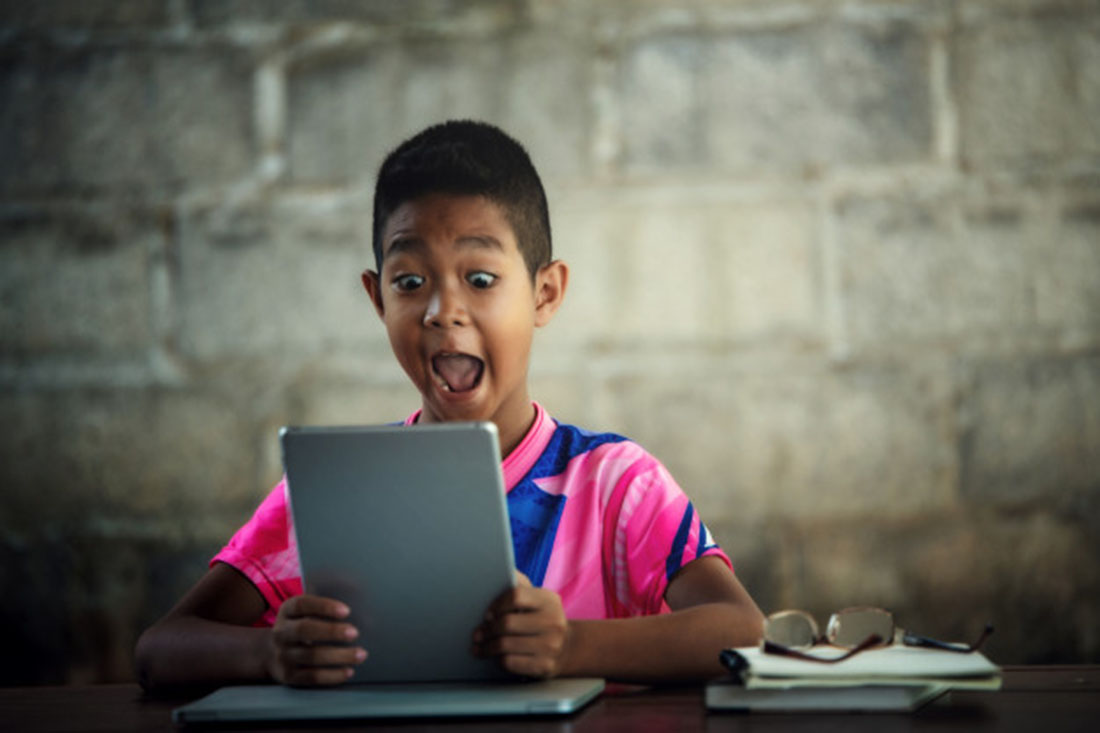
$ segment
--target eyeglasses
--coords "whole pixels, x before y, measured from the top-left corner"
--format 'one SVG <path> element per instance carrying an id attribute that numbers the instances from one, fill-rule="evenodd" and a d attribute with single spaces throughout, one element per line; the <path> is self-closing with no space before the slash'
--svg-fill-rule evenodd
<path id="1" fill-rule="evenodd" d="M 779 654 L 822 663 L 836 663 L 849 658 L 867 649 L 900 643 L 907 646 L 926 647 L 960 653 L 970 653 L 979 649 L 994 629 L 991 624 L 987 624 L 978 639 L 970 645 L 950 643 L 915 634 L 896 627 L 893 614 L 885 609 L 873 607 L 851 607 L 832 614 L 827 625 L 825 635 L 821 637 L 816 620 L 805 611 L 787 610 L 774 613 L 765 618 L 762 646 L 764 653 Z M 825 657 L 809 654 L 801 651 L 823 643 L 848 650 L 843 655 Z"/>

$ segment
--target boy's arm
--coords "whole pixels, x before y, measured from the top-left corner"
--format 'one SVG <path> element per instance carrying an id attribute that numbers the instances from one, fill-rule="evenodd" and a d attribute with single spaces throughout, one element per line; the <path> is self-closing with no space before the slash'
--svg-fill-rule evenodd
<path id="1" fill-rule="evenodd" d="M 347 616 L 348 608 L 337 601 L 311 596 L 297 596 L 282 603 L 274 629 L 252 627 L 268 608 L 265 599 L 251 582 L 229 565 L 216 563 L 166 616 L 145 631 L 136 645 L 135 660 L 139 681 L 146 690 L 181 685 L 275 680 L 295 684 L 335 684 L 347 680 L 351 666 L 365 659 L 365 651 L 345 644 L 357 635 L 353 627 L 338 620 Z"/>
<path id="2" fill-rule="evenodd" d="M 262 654 L 270 630 L 250 627 L 266 611 L 266 603 L 258 590 L 233 568 L 218 562 L 190 589 L 171 611 L 145 631 L 138 640 L 135 652 L 135 663 L 139 681 L 146 689 L 176 685 L 230 681 L 260 680 L 267 677 Z"/>
<path id="3" fill-rule="evenodd" d="M 623 619 L 566 621 L 559 596 L 552 591 L 535 588 L 526 583 L 502 596 L 491 608 L 486 622 L 475 634 L 475 648 L 484 656 L 499 656 L 504 667 L 514 672 L 534 677 L 579 676 L 604 677 L 621 681 L 647 683 L 663 681 L 703 680 L 725 674 L 717 658 L 724 647 L 753 645 L 760 640 L 763 616 L 743 586 L 720 558 L 704 556 L 685 565 L 673 578 L 664 594 L 672 613 Z"/>

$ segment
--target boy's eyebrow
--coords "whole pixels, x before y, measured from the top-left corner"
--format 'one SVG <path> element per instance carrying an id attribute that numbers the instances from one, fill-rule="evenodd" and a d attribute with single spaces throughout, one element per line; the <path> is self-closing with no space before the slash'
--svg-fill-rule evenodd
<path id="1" fill-rule="evenodd" d="M 388 259 L 394 255 L 409 252 L 418 252 L 424 250 L 426 245 L 421 238 L 413 236 L 398 236 L 391 241 L 389 247 L 386 251 L 383 259 Z"/>
<path id="2" fill-rule="evenodd" d="M 420 253 L 427 247 L 423 239 L 417 236 L 403 236 L 399 235 L 392 240 L 383 258 L 387 260 L 390 256 L 402 253 Z M 504 251 L 504 245 L 496 238 L 488 234 L 482 235 L 465 235 L 455 241 L 455 245 L 462 248 L 478 248 L 493 249 Z"/>
<path id="3" fill-rule="evenodd" d="M 457 239 L 456 244 L 463 247 L 469 247 L 495 249 L 502 251 L 504 250 L 503 244 L 497 239 L 489 235 L 468 235 Z"/>

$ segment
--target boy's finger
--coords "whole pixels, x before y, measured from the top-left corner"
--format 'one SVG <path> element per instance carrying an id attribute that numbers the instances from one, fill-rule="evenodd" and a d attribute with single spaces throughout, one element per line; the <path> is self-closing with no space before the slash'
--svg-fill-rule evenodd
<path id="1" fill-rule="evenodd" d="M 291 598 L 284 602 L 279 613 L 288 618 L 298 618 L 312 616 L 339 619 L 346 618 L 350 613 L 350 608 L 345 604 L 337 600 L 313 595 L 300 595 Z"/>
<path id="2" fill-rule="evenodd" d="M 284 661 L 296 667 L 329 667 L 358 665 L 367 658 L 367 651 L 360 647 L 343 647 L 327 645 L 315 646 L 297 645 L 286 650 L 284 654 Z"/>
<path id="3" fill-rule="evenodd" d="M 479 650 L 484 656 L 502 656 L 512 654 L 527 654 L 539 656 L 556 656 L 562 651 L 562 640 L 557 637 L 540 634 L 509 634 L 490 638 L 480 645 Z"/>
<path id="4" fill-rule="evenodd" d="M 301 667 L 291 670 L 286 677 L 286 685 L 300 687 L 334 686 L 345 682 L 355 673 L 351 667 Z"/>
<path id="5" fill-rule="evenodd" d="M 533 587 L 533 585 L 529 578 L 523 573 L 517 570 L 516 572 L 517 582 L 519 586 Z"/>
<path id="6" fill-rule="evenodd" d="M 518 610 L 516 595 L 517 589 L 509 589 L 495 598 L 490 605 L 485 614 L 485 619 L 488 621 L 505 614 Z"/>
<path id="7" fill-rule="evenodd" d="M 492 623 L 492 630 L 498 635 L 530 635 L 550 633 L 565 633 L 565 621 L 543 613 L 510 613 L 496 619 Z"/>
<path id="8" fill-rule="evenodd" d="M 537 611 L 548 601 L 550 592 L 530 585 L 520 585 L 503 593 L 495 599 L 488 610 L 487 617 L 491 619 L 510 613 Z"/>
<path id="9" fill-rule="evenodd" d="M 284 644 L 309 644 L 313 643 L 328 644 L 338 644 L 350 642 L 358 637 L 358 630 L 350 624 L 330 622 L 311 617 L 290 620 L 286 623 L 275 627 L 274 632 L 277 641 Z"/>
<path id="10" fill-rule="evenodd" d="M 501 657 L 500 663 L 509 672 L 527 677 L 542 679 L 553 677 L 556 671 L 553 661 L 548 658 L 524 654 L 508 654 Z"/>

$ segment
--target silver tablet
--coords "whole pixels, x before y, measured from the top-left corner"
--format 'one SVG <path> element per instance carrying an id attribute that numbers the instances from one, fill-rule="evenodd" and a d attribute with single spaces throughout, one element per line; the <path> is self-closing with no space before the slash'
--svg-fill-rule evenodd
<path id="1" fill-rule="evenodd" d="M 496 426 L 491 423 L 450 423 L 419 426 L 356 427 L 286 427 L 279 432 L 305 592 L 340 599 L 351 608 L 350 621 L 361 631 L 357 643 L 368 649 L 368 658 L 357 669 L 353 682 L 394 682 L 502 679 L 510 676 L 493 660 L 478 659 L 471 654 L 472 635 L 493 599 L 515 584 L 514 562 Z"/>

